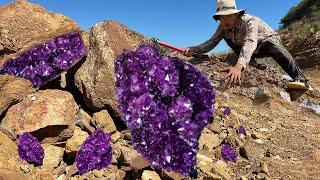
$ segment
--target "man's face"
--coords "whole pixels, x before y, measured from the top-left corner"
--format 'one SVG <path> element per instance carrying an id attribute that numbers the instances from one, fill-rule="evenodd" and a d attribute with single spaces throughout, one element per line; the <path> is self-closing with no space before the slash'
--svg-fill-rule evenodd
<path id="1" fill-rule="evenodd" d="M 229 15 L 223 15 L 219 17 L 220 21 L 220 22 L 222 26 L 225 30 L 229 30 L 232 29 L 236 21 L 237 16 L 236 14 L 233 14 Z"/>

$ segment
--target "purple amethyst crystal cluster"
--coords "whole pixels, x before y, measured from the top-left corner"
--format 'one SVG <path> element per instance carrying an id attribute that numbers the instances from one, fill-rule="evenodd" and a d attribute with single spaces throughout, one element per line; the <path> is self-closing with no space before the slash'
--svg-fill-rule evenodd
<path id="1" fill-rule="evenodd" d="M 125 51 L 117 57 L 115 61 L 116 81 L 116 92 L 122 114 L 122 118 L 126 123 L 132 135 L 132 141 L 136 149 L 142 154 L 154 165 L 168 170 L 182 173 L 186 175 L 191 172 L 196 162 L 196 156 L 198 149 L 198 142 L 201 132 L 206 125 L 212 121 L 215 92 L 206 75 L 191 65 L 178 58 L 165 56 L 161 56 L 154 47 L 147 45 L 141 45 L 135 52 L 129 51 Z"/>
<path id="2" fill-rule="evenodd" d="M 83 42 L 79 33 L 77 32 L 73 32 L 48 41 L 42 44 L 38 45 L 23 53 L 18 56 L 12 58 L 7 61 L 1 69 L 0 73 L 4 73 L 25 78 L 31 81 L 34 86 L 39 87 L 59 76 L 63 71 L 67 70 L 74 65 L 86 54 L 86 50 Z"/>
<path id="3" fill-rule="evenodd" d="M 224 161 L 230 161 L 236 163 L 237 155 L 236 151 L 234 150 L 230 144 L 226 144 L 222 146 L 221 151 L 221 155 Z"/>
<path id="4" fill-rule="evenodd" d="M 90 135 L 84 142 L 81 146 L 81 147 L 76 156 L 76 164 L 80 174 L 83 174 L 89 171 L 95 170 L 95 169 L 99 170 L 104 168 L 108 166 L 111 162 L 112 158 L 112 148 L 110 144 L 110 139 L 109 135 L 105 133 L 102 130 L 98 129 Z"/>
<path id="5" fill-rule="evenodd" d="M 20 135 L 18 139 L 19 140 L 18 149 L 18 153 L 21 159 L 25 160 L 30 163 L 37 165 L 42 165 L 44 157 L 44 151 L 39 142 L 36 138 L 29 133 L 25 133 L 21 135 Z"/>

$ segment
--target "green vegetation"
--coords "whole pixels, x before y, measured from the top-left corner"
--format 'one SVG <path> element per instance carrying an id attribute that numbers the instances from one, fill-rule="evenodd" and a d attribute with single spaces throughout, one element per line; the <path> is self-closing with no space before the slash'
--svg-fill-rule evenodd
<path id="1" fill-rule="evenodd" d="M 281 28 L 286 28 L 288 27 L 295 22 L 296 22 L 304 18 L 310 18 L 310 19 L 312 22 L 313 20 L 320 21 L 316 19 L 318 18 L 311 18 L 312 17 L 320 17 L 320 1 L 318 0 L 301 0 L 301 2 L 296 6 L 290 9 L 286 15 L 281 19 L 281 24 L 282 24 Z"/>

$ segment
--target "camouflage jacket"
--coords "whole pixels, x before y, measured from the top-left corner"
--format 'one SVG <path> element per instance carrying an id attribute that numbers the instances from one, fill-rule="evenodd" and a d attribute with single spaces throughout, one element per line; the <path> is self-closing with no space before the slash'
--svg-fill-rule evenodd
<path id="1" fill-rule="evenodd" d="M 238 63 L 245 67 L 249 62 L 251 58 L 254 53 L 258 53 L 261 43 L 267 40 L 280 40 L 280 38 L 274 30 L 267 24 L 259 18 L 246 13 L 241 16 L 238 16 L 236 22 L 234 26 L 231 30 L 224 30 L 220 24 L 217 29 L 214 35 L 207 41 L 195 47 L 198 53 L 204 53 L 208 52 L 212 49 L 224 38 L 228 45 L 232 48 L 235 53 L 239 55 Z"/>

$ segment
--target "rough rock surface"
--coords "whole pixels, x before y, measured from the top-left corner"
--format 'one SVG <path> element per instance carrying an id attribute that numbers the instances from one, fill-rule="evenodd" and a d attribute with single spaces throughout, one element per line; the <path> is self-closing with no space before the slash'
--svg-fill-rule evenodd
<path id="1" fill-rule="evenodd" d="M 43 90 L 31 95 L 27 98 L 21 102 L 11 107 L 8 111 L 5 117 L 1 123 L 1 126 L 7 129 L 12 129 L 19 135 L 25 132 L 33 132 L 45 127 L 54 126 L 68 126 L 73 124 L 76 118 L 76 114 L 78 110 L 78 106 L 74 100 L 73 96 L 69 93 L 64 91 L 58 90 Z"/>
<path id="2" fill-rule="evenodd" d="M 56 14 L 49 12 L 40 5 L 30 3 L 25 0 L 20 0 L 1 7 L 0 10 L 0 66 L 10 57 L 20 53 L 28 49 L 33 46 L 46 41 L 49 39 L 59 36 L 66 33 L 80 30 L 79 26 L 69 18 L 61 14 Z"/>
<path id="3" fill-rule="evenodd" d="M 18 102 L 27 96 L 29 93 L 34 92 L 34 89 L 32 85 L 29 81 L 22 78 L 17 78 L 13 76 L 5 75 L 0 75 L 0 116 L 11 106 Z"/>
<path id="4" fill-rule="evenodd" d="M 119 110 L 115 95 L 115 83 L 114 64 L 114 60 L 118 54 L 120 54 L 124 49 L 133 50 L 145 39 L 145 37 L 129 29 L 125 26 L 119 23 L 111 21 L 104 21 L 91 28 L 90 33 L 90 48 L 87 59 L 77 72 L 75 78 L 76 85 L 83 95 L 86 103 L 90 108 L 95 109 L 111 108 L 114 112 L 114 113 L 119 115 Z"/>

